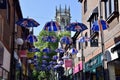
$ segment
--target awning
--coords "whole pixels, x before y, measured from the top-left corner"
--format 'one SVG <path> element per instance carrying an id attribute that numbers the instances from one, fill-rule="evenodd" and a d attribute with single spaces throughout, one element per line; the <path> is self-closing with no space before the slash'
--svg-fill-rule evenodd
<path id="1" fill-rule="evenodd" d="M 90 20 L 93 16 L 94 14 L 98 14 L 98 7 L 94 8 L 96 9 L 93 9 L 92 13 L 89 15 L 87 21 L 91 21 Z"/>

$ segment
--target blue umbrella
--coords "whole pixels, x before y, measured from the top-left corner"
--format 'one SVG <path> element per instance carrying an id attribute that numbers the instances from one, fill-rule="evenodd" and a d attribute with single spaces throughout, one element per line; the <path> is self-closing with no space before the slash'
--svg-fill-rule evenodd
<path id="1" fill-rule="evenodd" d="M 70 44 L 73 42 L 71 38 L 68 36 L 63 36 L 60 40 L 61 43 Z"/>
<path id="2" fill-rule="evenodd" d="M 29 34 L 27 37 L 26 41 L 30 43 L 37 42 L 38 40 L 36 36 L 32 34 Z"/>
<path id="3" fill-rule="evenodd" d="M 58 40 L 54 37 L 56 36 L 46 36 L 42 37 L 42 40 L 48 42 L 56 42 Z"/>
<path id="4" fill-rule="evenodd" d="M 60 53 L 64 53 L 65 51 L 65 50 L 61 48 L 58 48 L 54 51 Z"/>
<path id="5" fill-rule="evenodd" d="M 78 41 L 82 43 L 85 42 L 90 41 L 90 38 L 84 36 L 82 37 L 78 40 Z"/>
<path id="6" fill-rule="evenodd" d="M 40 49 L 36 48 L 31 48 L 27 50 L 30 52 L 40 52 Z"/>
<path id="7" fill-rule="evenodd" d="M 54 21 L 50 21 L 46 23 L 43 29 L 43 30 L 50 31 L 57 31 L 61 30 L 61 26 L 57 23 L 59 22 Z"/>
<path id="8" fill-rule="evenodd" d="M 57 54 L 56 56 L 55 54 L 52 58 L 53 60 L 57 60 L 58 58 Z"/>
<path id="9" fill-rule="evenodd" d="M 78 52 L 79 51 L 75 48 L 72 48 L 70 51 L 71 54 L 77 54 Z"/>
<path id="10" fill-rule="evenodd" d="M 88 29 L 86 25 L 82 23 L 74 22 L 72 23 L 71 23 L 67 26 L 65 28 L 66 30 L 71 31 L 76 31 L 81 32 L 87 29 Z"/>
<path id="11" fill-rule="evenodd" d="M 16 23 L 18 25 L 22 27 L 36 27 L 40 25 L 40 24 L 33 19 L 31 18 L 21 18 L 23 19 L 19 19 Z"/>
<path id="12" fill-rule="evenodd" d="M 91 30 L 96 31 L 106 30 L 109 26 L 108 25 L 106 21 L 104 20 L 98 20 L 94 22 L 92 28 L 91 26 Z"/>
<path id="13" fill-rule="evenodd" d="M 42 52 L 49 53 L 51 52 L 50 48 L 44 48 L 42 51 Z"/>
<path id="14" fill-rule="evenodd" d="M 48 59 L 49 57 L 50 56 L 43 55 L 42 58 L 44 59 Z"/>

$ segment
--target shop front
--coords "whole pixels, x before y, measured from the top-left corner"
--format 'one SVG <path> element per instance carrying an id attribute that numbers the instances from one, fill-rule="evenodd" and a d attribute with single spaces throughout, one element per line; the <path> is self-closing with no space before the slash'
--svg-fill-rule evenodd
<path id="1" fill-rule="evenodd" d="M 107 60 L 107 65 L 109 73 L 109 80 L 120 80 L 120 65 L 119 67 L 120 63 L 120 40 L 119 42 L 112 46 L 108 48 L 105 52 L 105 56 Z"/>
<path id="2" fill-rule="evenodd" d="M 84 80 L 103 80 L 103 73 L 102 60 L 102 54 L 99 54 L 87 62 L 85 64 L 85 77 L 86 79 Z"/>
<path id="3" fill-rule="evenodd" d="M 82 61 L 80 61 L 79 64 L 76 65 L 73 69 L 74 80 L 81 80 L 81 76 L 82 78 L 81 73 L 81 72 L 83 68 L 82 67 Z"/>
<path id="4" fill-rule="evenodd" d="M 10 58 L 11 56 L 9 52 L 6 48 L 2 43 L 1 41 L 0 44 L 0 80 L 2 79 L 7 80 L 8 80 L 8 76 L 10 71 Z"/>

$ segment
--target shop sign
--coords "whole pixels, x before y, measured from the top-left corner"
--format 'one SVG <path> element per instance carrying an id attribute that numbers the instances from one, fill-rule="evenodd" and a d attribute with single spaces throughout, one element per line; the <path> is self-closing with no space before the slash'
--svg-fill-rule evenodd
<path id="1" fill-rule="evenodd" d="M 66 61 L 65 59 L 65 67 L 72 67 L 72 60 L 71 59 L 67 59 Z"/>
<path id="2" fill-rule="evenodd" d="M 85 71 L 92 70 L 96 68 L 101 65 L 102 65 L 102 59 L 101 61 L 102 54 L 100 54 L 98 55 L 92 59 L 87 62 L 86 64 L 85 62 Z"/>

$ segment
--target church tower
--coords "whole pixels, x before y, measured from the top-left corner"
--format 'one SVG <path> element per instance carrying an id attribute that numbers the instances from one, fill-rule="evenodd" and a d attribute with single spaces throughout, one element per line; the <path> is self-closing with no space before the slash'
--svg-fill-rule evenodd
<path id="1" fill-rule="evenodd" d="M 64 27 L 70 23 L 71 17 L 70 10 L 70 6 L 67 10 L 66 4 L 64 9 L 61 8 L 61 4 L 60 6 L 57 10 L 57 6 L 56 9 L 56 14 L 55 18 L 57 22 L 61 25 L 61 31 L 65 31 L 65 28 Z"/>

